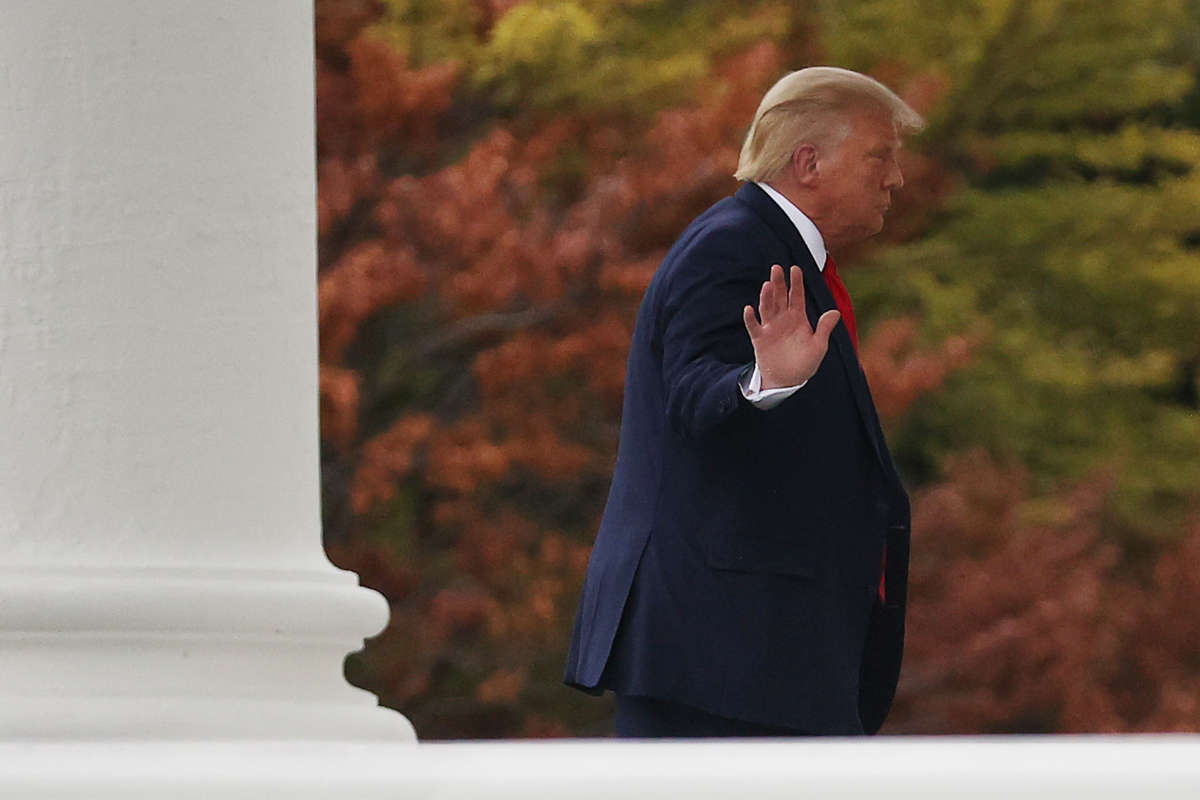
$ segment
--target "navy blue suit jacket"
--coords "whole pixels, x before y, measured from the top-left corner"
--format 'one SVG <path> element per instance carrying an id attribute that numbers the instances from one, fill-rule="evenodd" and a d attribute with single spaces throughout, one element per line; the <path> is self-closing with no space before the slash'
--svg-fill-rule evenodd
<path id="1" fill-rule="evenodd" d="M 863 373 L 844 325 L 836 325 L 826 357 L 807 385 L 767 412 L 751 406 L 740 393 L 738 378 L 755 356 L 741 317 L 744 305 L 755 305 L 771 264 L 802 266 L 810 322 L 836 305 L 807 247 L 786 214 L 758 187 L 749 183 L 699 216 L 678 239 L 652 278 L 640 308 L 628 362 L 618 459 L 610 492 L 591 558 L 570 646 L 565 681 L 594 694 L 605 689 L 685 703 L 722 716 L 825 734 L 874 733 L 888 712 L 898 677 L 903 639 L 910 508 L 885 443 Z M 887 548 L 887 604 L 878 601 L 882 551 Z"/>

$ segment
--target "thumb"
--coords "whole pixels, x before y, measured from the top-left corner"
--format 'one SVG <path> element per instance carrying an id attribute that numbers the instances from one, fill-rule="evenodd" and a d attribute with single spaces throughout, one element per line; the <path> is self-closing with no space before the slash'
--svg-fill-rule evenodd
<path id="1" fill-rule="evenodd" d="M 818 321 L 814 336 L 823 343 L 827 343 L 832 331 L 840 319 L 840 312 L 834 310 L 830 310 L 823 313 Z"/>

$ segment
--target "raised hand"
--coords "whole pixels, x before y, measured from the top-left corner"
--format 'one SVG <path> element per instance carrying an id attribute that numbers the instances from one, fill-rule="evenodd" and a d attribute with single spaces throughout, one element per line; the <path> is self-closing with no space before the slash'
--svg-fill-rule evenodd
<path id="1" fill-rule="evenodd" d="M 744 307 L 743 318 L 753 346 L 764 389 L 797 385 L 809 379 L 817 370 L 827 351 L 829 337 L 841 314 L 834 309 L 821 314 L 814 332 L 806 313 L 802 270 L 796 265 L 791 266 L 789 291 L 782 266 L 776 264 L 771 267 L 770 279 L 764 282 L 760 293 L 758 315 L 750 304 Z"/>

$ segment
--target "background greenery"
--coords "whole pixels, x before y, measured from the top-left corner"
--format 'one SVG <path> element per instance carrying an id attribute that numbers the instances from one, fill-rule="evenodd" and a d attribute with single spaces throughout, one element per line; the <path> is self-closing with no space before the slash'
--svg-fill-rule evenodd
<path id="1" fill-rule="evenodd" d="M 424 737 L 605 735 L 609 706 L 559 685 L 568 630 L 615 455 L 625 356 L 639 295 L 667 247 L 694 214 L 737 188 L 731 177 L 740 141 L 762 92 L 786 70 L 826 62 L 869 72 L 899 91 L 931 123 L 905 155 L 906 180 L 882 236 L 840 257 L 864 333 L 863 359 L 916 508 L 910 641 L 898 701 L 885 733 L 1200 729 L 1200 578 L 1200 310 L 1200 4 L 1192 0 L 882 0 L 786 2 L 739 0 L 387 0 L 317 0 L 317 52 L 323 467 L 327 551 L 390 599 L 392 624 L 347 663 L 349 677 L 408 715 Z"/>

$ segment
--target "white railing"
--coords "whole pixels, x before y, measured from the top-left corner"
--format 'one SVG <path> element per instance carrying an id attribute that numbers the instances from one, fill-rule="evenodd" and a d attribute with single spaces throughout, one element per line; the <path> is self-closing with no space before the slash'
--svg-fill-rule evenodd
<path id="1" fill-rule="evenodd" d="M 604 741 L 402 744 L 223 742 L 0 745 L 0 796 L 8 800 L 143 798 L 269 800 L 374 800 L 378 798 L 436 798 L 440 800 L 652 798 L 723 799 L 822 798 L 885 800 L 1025 798 L 1104 800 L 1111 798 L 1200 798 L 1200 735 L 1152 736 L 933 738 L 884 737 L 868 740 L 637 743 Z"/>

